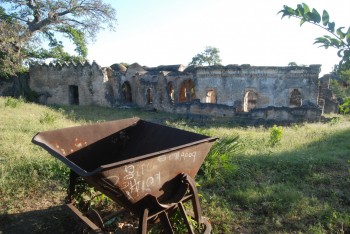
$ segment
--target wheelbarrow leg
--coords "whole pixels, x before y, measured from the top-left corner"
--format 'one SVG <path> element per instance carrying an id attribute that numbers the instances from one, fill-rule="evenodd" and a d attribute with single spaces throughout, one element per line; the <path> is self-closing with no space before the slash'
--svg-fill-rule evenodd
<path id="1" fill-rule="evenodd" d="M 163 213 L 162 211 L 159 215 L 160 220 L 165 230 L 165 233 L 173 234 L 174 232 L 171 225 L 169 218 L 165 210 Z"/>
<path id="2" fill-rule="evenodd" d="M 145 208 L 139 220 L 139 229 L 138 233 L 141 234 L 147 234 L 147 224 L 149 216 L 148 217 L 149 211 L 147 208 Z M 167 214 L 166 211 L 162 211 L 164 212 L 160 212 L 158 216 L 162 225 L 163 225 L 165 232 L 166 233 L 173 234 L 174 232 L 171 226 L 171 224 Z"/>
<path id="3" fill-rule="evenodd" d="M 145 234 L 147 233 L 147 229 L 148 215 L 149 211 L 146 207 L 140 216 L 139 221 L 139 229 L 138 233 L 141 234 Z"/>
<path id="4" fill-rule="evenodd" d="M 179 201 L 178 206 L 180 210 L 180 212 L 183 218 L 185 223 L 188 230 L 188 233 L 193 234 L 194 234 L 193 228 L 192 228 L 191 224 L 190 224 L 188 219 L 187 214 L 183 205 L 181 201 L 180 203 Z"/>
<path id="5" fill-rule="evenodd" d="M 187 183 L 188 181 L 190 191 L 192 195 L 192 197 L 191 199 L 194 213 L 194 217 L 197 222 L 200 223 L 201 223 L 202 219 L 202 214 L 200 205 L 198 195 L 198 191 L 194 179 L 190 177 L 192 176 L 186 175 L 185 174 L 185 179 Z"/>
<path id="6" fill-rule="evenodd" d="M 80 176 L 77 174 L 72 170 L 70 170 L 69 183 L 69 187 L 67 192 L 68 192 L 66 199 L 66 202 L 67 204 L 72 202 L 74 193 L 75 193 L 75 189 L 77 178 Z"/>

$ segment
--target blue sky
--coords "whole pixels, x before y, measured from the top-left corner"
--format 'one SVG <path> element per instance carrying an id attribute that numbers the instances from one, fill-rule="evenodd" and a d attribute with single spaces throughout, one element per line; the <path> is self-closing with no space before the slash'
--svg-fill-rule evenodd
<path id="1" fill-rule="evenodd" d="M 253 0 L 236 1 L 232 0 L 179 0 L 175 1 L 165 0 L 105 0 L 117 10 L 118 23 L 114 32 L 107 30 L 100 32 L 94 43 L 90 43 L 88 59 L 94 60 L 102 66 L 109 66 L 115 63 L 125 62 L 130 64 L 136 62 L 141 65 L 150 66 L 177 64 L 187 65 L 196 54 L 203 51 L 207 45 L 219 48 L 223 65 L 232 64 L 250 64 L 254 66 L 286 66 L 290 62 L 307 65 L 314 64 L 322 64 L 322 73 L 330 72 L 333 65 L 339 62 L 335 49 L 325 49 L 313 44 L 315 38 L 327 32 L 312 25 L 304 24 L 301 28 L 297 19 L 282 18 L 277 13 L 286 5 L 295 8 L 297 4 L 303 2 L 321 12 L 325 8 L 330 15 L 330 20 L 335 21 L 336 27 L 345 26 L 347 29 L 350 25 L 348 14 L 350 7 L 350 0 L 306 0 L 302 1 L 284 0 L 267 0 L 263 1 Z"/>

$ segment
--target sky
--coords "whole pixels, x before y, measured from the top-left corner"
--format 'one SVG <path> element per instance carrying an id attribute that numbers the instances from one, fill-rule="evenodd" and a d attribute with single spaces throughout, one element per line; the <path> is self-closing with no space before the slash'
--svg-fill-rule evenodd
<path id="1" fill-rule="evenodd" d="M 104 0 L 116 9 L 118 22 L 114 31 L 105 30 L 100 32 L 94 42 L 89 42 L 88 48 L 89 50 L 88 59 L 104 67 L 123 62 L 131 64 L 136 62 L 142 66 L 151 66 L 182 64 L 187 65 L 195 55 L 203 51 L 206 46 L 211 46 L 219 49 L 223 65 L 234 64 L 249 64 L 253 66 L 286 66 L 291 62 L 295 62 L 299 65 L 321 64 L 321 75 L 331 72 L 333 66 L 339 62 L 336 49 L 331 48 L 327 49 L 321 48 L 314 44 L 314 38 L 328 34 L 325 30 L 307 23 L 300 27 L 298 19 L 285 17 L 281 20 L 281 14 L 276 14 L 286 5 L 296 9 L 297 4 L 304 2 L 321 13 L 325 8 L 330 16 L 330 20 L 336 22 L 336 28 L 343 26 L 347 29 L 350 25 L 349 13 L 350 5 L 350 0 L 306 0 L 302 1 L 284 0 L 238 0 L 136 0 Z"/>

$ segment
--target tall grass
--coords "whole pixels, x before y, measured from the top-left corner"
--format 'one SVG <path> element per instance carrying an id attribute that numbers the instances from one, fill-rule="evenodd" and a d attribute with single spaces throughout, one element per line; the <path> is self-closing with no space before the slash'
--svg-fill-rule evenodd
<path id="1" fill-rule="evenodd" d="M 215 233 L 350 233 L 350 175 L 349 171 L 350 149 L 350 122 L 347 116 L 329 116 L 333 120 L 326 123 L 307 123 L 283 127 L 277 126 L 283 133 L 277 144 L 271 144 L 271 129 L 263 127 L 244 127 L 215 122 L 206 125 L 163 113 L 144 112 L 138 109 L 125 110 L 96 107 L 64 106 L 47 107 L 23 102 L 18 105 L 8 105 L 6 98 L 0 98 L 0 227 L 5 224 L 1 219 L 5 214 L 9 215 L 62 203 L 64 198 L 68 171 L 65 165 L 53 158 L 45 151 L 31 143 L 31 139 L 37 132 L 71 126 L 131 117 L 139 117 L 195 132 L 221 138 L 208 156 L 196 179 L 200 185 L 201 203 L 204 214 L 210 218 Z M 66 224 L 62 222 L 61 226 L 64 230 Z M 72 230 L 66 229 L 66 233 Z"/>
<path id="2" fill-rule="evenodd" d="M 218 232 L 228 232 L 225 228 L 220 227 L 230 226 L 232 232 L 255 233 L 289 233 L 293 232 L 310 233 L 346 233 L 350 231 L 350 176 L 349 171 L 350 147 L 349 143 L 350 135 L 350 125 L 349 118 L 343 117 L 336 117 L 342 119 L 337 122 L 296 125 L 281 128 L 283 135 L 279 144 L 272 146 L 270 142 L 270 130 L 266 128 L 235 128 L 231 129 L 221 128 L 214 130 L 208 130 L 215 132 L 219 135 L 223 135 L 230 131 L 240 136 L 240 143 L 244 149 L 238 154 L 233 155 L 232 161 L 236 166 L 236 170 L 231 170 L 224 181 L 218 179 L 215 183 L 209 182 L 205 177 L 201 178 L 202 187 L 206 198 L 218 197 L 220 193 L 219 199 L 215 198 L 215 205 L 211 204 L 213 201 L 207 199 L 205 210 L 212 214 L 214 226 Z M 231 211 L 229 220 L 221 218 L 227 216 L 227 210 Z"/>

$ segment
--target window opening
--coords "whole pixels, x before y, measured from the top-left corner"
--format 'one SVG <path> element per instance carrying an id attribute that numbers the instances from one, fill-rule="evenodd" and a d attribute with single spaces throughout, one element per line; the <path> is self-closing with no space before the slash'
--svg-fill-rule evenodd
<path id="1" fill-rule="evenodd" d="M 247 91 L 245 94 L 244 99 L 244 109 L 243 107 L 244 112 L 249 112 L 251 110 L 256 108 L 257 100 L 257 94 L 255 92 L 251 91 Z"/>
<path id="2" fill-rule="evenodd" d="M 210 88 L 207 92 L 206 97 L 206 103 L 216 103 L 217 101 L 216 99 L 216 95 L 215 90 L 211 89 Z"/>
<path id="3" fill-rule="evenodd" d="M 194 82 L 191 80 L 184 80 L 181 85 L 179 98 L 179 102 L 190 102 L 195 99 L 195 95 Z"/>
<path id="4" fill-rule="evenodd" d="M 295 89 L 291 92 L 290 97 L 289 106 L 292 107 L 300 107 L 302 104 L 302 97 L 300 91 L 297 89 Z"/>

